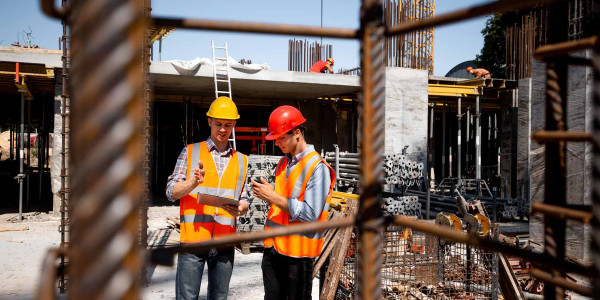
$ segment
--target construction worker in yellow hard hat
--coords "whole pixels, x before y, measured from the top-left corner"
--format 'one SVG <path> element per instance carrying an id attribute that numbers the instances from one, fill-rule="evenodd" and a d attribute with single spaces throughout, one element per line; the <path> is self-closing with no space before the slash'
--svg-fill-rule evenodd
<path id="1" fill-rule="evenodd" d="M 199 242 L 217 237 L 236 233 L 236 217 L 246 213 L 249 207 L 245 187 L 248 160 L 246 156 L 232 148 L 228 140 L 240 116 L 235 104 L 229 97 L 219 97 L 213 101 L 207 113 L 209 126 L 211 130 L 210 137 L 205 141 L 188 145 L 181 151 L 173 173 L 168 179 L 166 194 L 170 201 L 180 200 L 180 243 L 190 243 Z M 180 253 L 178 257 L 176 280 L 176 299 L 197 299 L 204 267 L 207 263 L 209 276 L 208 285 L 208 299 L 226 299 L 234 261 L 234 248 L 232 246 L 199 253 Z M 206 195 L 227 198 L 237 201 L 237 205 L 227 205 L 211 206 L 199 203 Z"/>
<path id="2" fill-rule="evenodd" d="M 332 58 L 327 58 L 327 60 L 325 61 L 318 61 L 310 68 L 309 72 L 321 73 L 325 73 L 325 69 L 326 70 L 333 74 L 334 72 L 332 68 L 330 67 L 334 65 L 334 59 Z"/>

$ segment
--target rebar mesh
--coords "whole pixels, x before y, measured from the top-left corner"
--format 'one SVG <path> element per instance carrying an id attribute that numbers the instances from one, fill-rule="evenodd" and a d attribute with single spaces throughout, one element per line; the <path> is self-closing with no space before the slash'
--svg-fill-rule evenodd
<path id="1" fill-rule="evenodd" d="M 493 283 L 497 273 L 494 269 L 493 259 L 496 254 L 483 250 L 477 249 L 461 243 L 456 243 L 444 240 L 429 234 L 414 232 L 399 226 L 388 226 L 384 234 L 383 255 L 383 263 L 381 267 L 382 293 L 384 299 L 423 299 L 427 298 L 444 299 L 492 299 Z M 354 233 L 342 270 L 335 299 L 353 299 L 355 294 L 356 252 L 356 236 Z"/>

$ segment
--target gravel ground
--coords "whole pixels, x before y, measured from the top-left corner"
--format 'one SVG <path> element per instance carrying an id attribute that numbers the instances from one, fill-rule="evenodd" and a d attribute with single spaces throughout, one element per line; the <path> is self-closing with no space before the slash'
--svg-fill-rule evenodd
<path id="1" fill-rule="evenodd" d="M 60 218 L 44 213 L 26 213 L 24 222 L 16 222 L 16 214 L 0 214 L 0 227 L 6 227 L 27 226 L 29 230 L 0 232 L 0 280 L 3 284 L 0 288 L 0 299 L 32 299 L 38 285 L 42 261 L 49 247 L 57 247 L 60 243 L 60 236 L 58 229 L 60 222 Z M 230 282 L 229 299 L 262 299 L 264 295 L 260 265 L 262 258 L 262 253 L 253 253 L 246 255 L 236 251 L 233 275 Z M 150 207 L 149 212 L 149 244 L 167 244 L 176 243 L 179 237 L 177 231 L 169 229 L 165 220 L 168 216 L 177 217 L 179 213 L 178 205 L 165 207 Z M 142 292 L 143 299 L 174 299 L 174 290 L 176 267 L 147 266 L 150 281 L 149 286 L 144 288 Z M 207 276 L 205 273 L 201 286 L 200 299 L 206 299 Z M 318 299 L 318 278 L 313 281 L 313 299 Z"/>

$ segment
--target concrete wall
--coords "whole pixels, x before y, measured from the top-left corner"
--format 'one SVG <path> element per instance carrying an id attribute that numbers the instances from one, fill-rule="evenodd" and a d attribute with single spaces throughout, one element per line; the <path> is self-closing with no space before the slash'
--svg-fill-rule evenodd
<path id="1" fill-rule="evenodd" d="M 591 84 L 592 74 L 591 68 L 570 66 L 569 71 L 567 109 L 567 130 L 586 131 L 592 131 L 591 96 L 592 88 Z M 591 166 L 591 157 L 592 145 L 588 143 L 567 143 L 567 204 L 591 204 L 590 194 Z M 545 63 L 534 61 L 532 68 L 531 103 L 530 134 L 545 127 Z M 589 261 L 590 257 L 589 241 L 590 235 L 590 228 L 574 222 L 567 222 L 567 255 L 578 260 Z M 542 202 L 544 198 L 544 177 L 545 167 L 544 163 L 545 155 L 544 146 L 532 141 L 530 149 L 531 165 L 531 203 Z M 543 244 L 543 229 L 544 219 L 538 216 L 532 216 L 530 223 L 530 238 L 537 243 Z M 587 57 L 591 56 L 588 51 Z"/>
<path id="2" fill-rule="evenodd" d="M 61 105 L 62 84 L 62 80 L 56 80 L 55 88 L 54 107 L 54 124 L 53 135 L 52 154 L 50 162 L 50 175 L 51 187 L 53 198 L 53 215 L 60 215 L 60 210 L 61 200 L 59 192 L 61 188 L 61 162 L 62 140 L 62 134 L 61 136 L 62 128 Z M 55 70 L 56 78 L 62 78 L 59 70 Z M 68 162 L 67 158 L 66 162 Z"/>
<path id="3" fill-rule="evenodd" d="M 402 68 L 386 68 L 385 105 L 385 154 L 401 153 L 403 148 L 408 145 L 407 152 L 411 159 L 424 163 L 426 162 L 427 142 L 428 98 L 428 71 Z"/>

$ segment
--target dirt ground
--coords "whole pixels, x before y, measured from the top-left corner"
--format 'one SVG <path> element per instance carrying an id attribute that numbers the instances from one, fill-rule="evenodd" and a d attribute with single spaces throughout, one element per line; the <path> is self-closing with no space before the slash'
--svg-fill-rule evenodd
<path id="1" fill-rule="evenodd" d="M 9 227 L 26 226 L 29 230 L 0 232 L 0 280 L 2 284 L 0 288 L 0 299 L 32 299 L 38 285 L 42 261 L 49 247 L 57 247 L 60 243 L 60 236 L 58 229 L 60 222 L 59 218 L 46 213 L 26 213 L 26 220 L 17 222 L 17 214 L 0 214 L 0 227 Z M 260 265 L 263 253 L 253 253 L 246 255 L 236 251 L 233 275 L 230 282 L 229 299 L 262 299 L 264 295 Z M 165 220 L 167 216 L 175 217 L 180 213 L 177 205 L 166 207 L 150 207 L 149 212 L 149 244 L 154 245 L 177 242 L 179 237 L 177 232 L 169 228 Z M 144 288 L 142 292 L 143 299 L 174 299 L 176 267 L 150 266 L 147 269 L 150 280 L 149 286 Z M 200 299 L 206 299 L 207 278 L 206 268 L 201 287 Z M 318 299 L 318 278 L 313 281 L 313 299 Z"/>

